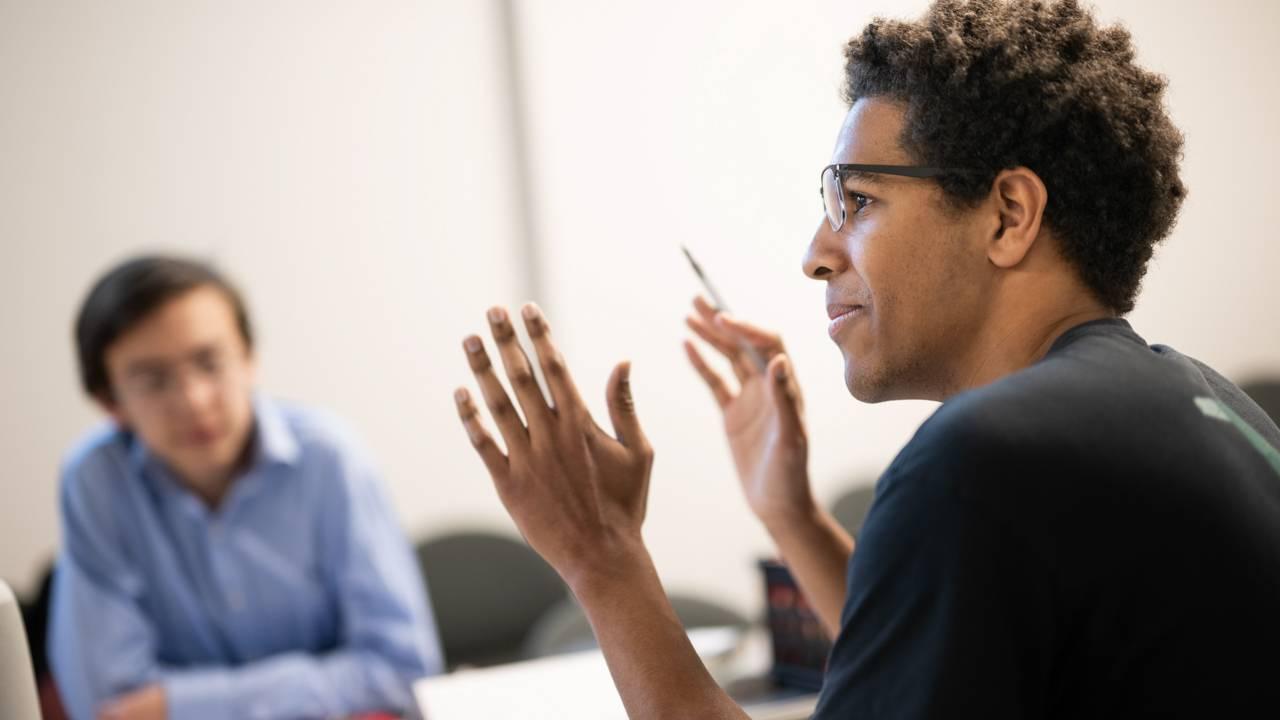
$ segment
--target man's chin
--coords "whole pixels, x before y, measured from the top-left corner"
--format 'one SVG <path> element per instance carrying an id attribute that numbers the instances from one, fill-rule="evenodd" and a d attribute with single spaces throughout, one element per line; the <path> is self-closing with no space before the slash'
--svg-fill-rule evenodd
<path id="1" fill-rule="evenodd" d="M 899 384 L 886 381 L 892 376 L 883 372 L 878 372 L 872 364 L 867 362 L 855 362 L 852 356 L 846 352 L 844 378 L 847 389 L 853 397 L 861 402 L 871 404 L 900 399 L 904 398 L 903 388 Z"/>
<path id="2" fill-rule="evenodd" d="M 846 356 L 844 379 L 847 389 L 854 398 L 865 403 L 876 403 L 882 400 L 880 388 L 872 382 L 865 370 L 858 367 Z"/>
<path id="3" fill-rule="evenodd" d="M 921 374 L 904 372 L 897 366 L 878 366 L 873 368 L 865 364 L 853 364 L 846 355 L 845 376 L 845 383 L 851 395 L 861 402 L 870 404 L 902 400 L 923 400 L 938 401 L 943 400 L 931 390 L 934 386 L 921 381 Z"/>
<path id="4" fill-rule="evenodd" d="M 892 399 L 881 392 L 876 388 L 871 388 L 857 385 L 853 385 L 846 383 L 851 395 L 858 401 L 868 404 L 873 404 Z"/>
<path id="5" fill-rule="evenodd" d="M 174 463 L 174 469 L 186 480 L 203 484 L 213 478 L 224 478 L 233 473 L 237 464 L 237 458 L 235 454 L 227 452 L 208 452 L 196 454 L 188 454 L 178 462 Z"/>

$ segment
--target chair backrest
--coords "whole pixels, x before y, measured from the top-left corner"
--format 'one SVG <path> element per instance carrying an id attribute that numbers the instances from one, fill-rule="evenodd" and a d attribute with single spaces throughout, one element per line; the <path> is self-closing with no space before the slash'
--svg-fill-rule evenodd
<path id="1" fill-rule="evenodd" d="M 590 624 L 583 610 L 572 598 L 566 598 L 543 616 L 532 629 L 524 648 L 524 653 L 528 658 L 544 657 L 594 648 L 597 644 Z M 745 628 L 749 623 L 747 619 L 735 611 L 713 602 L 689 595 L 669 594 L 669 599 L 682 625 L 688 630 L 699 628 L 730 626 Z"/>
<path id="2" fill-rule="evenodd" d="M 1242 383 L 1239 387 L 1244 392 L 1278 425 L 1280 425 L 1280 377 L 1265 377 Z"/>
<path id="3" fill-rule="evenodd" d="M 556 572 L 521 540 L 486 532 L 470 531 L 446 534 L 418 544 L 417 556 L 428 590 L 448 667 L 491 665 L 520 659 L 522 646 L 532 626 L 547 610 L 568 596 L 568 591 Z"/>
<path id="4" fill-rule="evenodd" d="M 0 580 L 0 718 L 7 720 L 41 720 L 36 685 L 19 603 L 11 589 L 6 583 Z"/>
<path id="5" fill-rule="evenodd" d="M 860 533 L 864 522 L 873 501 L 875 493 L 875 485 L 873 480 L 869 482 L 861 482 L 848 490 L 833 502 L 831 508 L 832 515 L 843 528 L 856 538 Z"/>

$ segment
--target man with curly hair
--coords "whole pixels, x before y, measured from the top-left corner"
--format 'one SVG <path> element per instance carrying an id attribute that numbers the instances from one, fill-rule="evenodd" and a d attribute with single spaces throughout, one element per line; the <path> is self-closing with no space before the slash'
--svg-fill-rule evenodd
<path id="1" fill-rule="evenodd" d="M 1280 684 L 1272 677 L 1280 636 L 1280 430 L 1241 391 L 1210 368 L 1165 346 L 1147 344 L 1126 321 L 1155 244 L 1169 233 L 1185 193 L 1177 168 L 1183 140 L 1161 105 L 1165 80 L 1137 66 L 1128 32 L 1100 25 L 1074 0 L 940 0 L 915 22 L 876 20 L 847 45 L 847 115 L 821 183 L 825 212 L 804 259 L 805 274 L 826 284 L 830 335 L 844 355 L 846 386 L 862 402 L 925 397 L 943 402 L 883 474 L 858 545 L 815 503 L 809 484 L 802 399 L 780 338 L 697 301 L 690 328 L 731 362 L 738 381 L 731 387 L 690 343 L 688 356 L 722 409 L 732 455 L 749 504 L 769 531 L 834 640 L 817 718 L 927 718 L 1241 717 L 1280 709 Z M 493 334 L 524 418 L 516 413 L 477 336 L 463 346 L 508 451 L 500 452 L 466 390 L 457 393 L 460 416 L 504 503 L 530 542 L 565 577 L 590 617 L 628 712 L 634 718 L 724 718 L 745 716 L 702 669 L 666 600 L 640 533 L 653 454 L 636 417 L 622 363 L 607 388 L 614 437 L 599 429 L 587 414 L 537 307 L 526 306 L 523 315 L 554 401 L 545 403 L 502 307 L 489 312 Z"/>

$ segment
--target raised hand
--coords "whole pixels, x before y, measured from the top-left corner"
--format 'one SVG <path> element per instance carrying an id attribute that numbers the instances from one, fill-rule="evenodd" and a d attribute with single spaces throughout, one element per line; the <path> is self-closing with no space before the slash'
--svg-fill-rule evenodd
<path id="1" fill-rule="evenodd" d="M 691 363 L 708 387 L 722 412 L 725 432 L 744 493 L 750 507 L 767 525 L 813 511 L 813 502 L 807 470 L 808 444 L 804 421 L 803 400 L 780 336 L 718 312 L 704 297 L 694 299 L 695 312 L 685 320 L 692 331 L 729 361 L 737 380 L 736 388 L 710 367 L 693 342 L 685 341 L 685 349 Z M 758 366 L 748 348 L 767 363 L 765 369 Z"/>
<path id="2" fill-rule="evenodd" d="M 479 336 L 466 337 L 463 348 L 488 409 L 507 449 L 505 454 L 483 425 L 478 409 L 467 390 L 459 388 L 455 395 L 458 412 L 472 443 L 487 468 L 503 504 L 531 546 L 571 584 L 582 574 L 608 567 L 622 553 L 644 552 L 640 531 L 644 519 L 653 453 L 636 417 L 629 384 L 630 363 L 617 364 L 608 382 L 606 393 L 614 434 L 604 432 L 589 414 L 559 351 L 553 345 L 548 324 L 539 309 L 530 303 L 521 312 L 551 395 L 551 404 L 542 396 L 527 356 L 519 344 L 505 308 L 493 307 L 488 315 L 492 334 L 523 417 L 523 421 L 500 383 Z"/>

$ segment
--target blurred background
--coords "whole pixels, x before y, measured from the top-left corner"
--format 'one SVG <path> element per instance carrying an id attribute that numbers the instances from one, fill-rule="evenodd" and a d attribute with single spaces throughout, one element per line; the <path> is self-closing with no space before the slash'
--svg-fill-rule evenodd
<path id="1" fill-rule="evenodd" d="M 244 288 L 258 326 L 261 387 L 270 394 L 333 410 L 354 425 L 379 460 L 402 523 L 415 540 L 466 527 L 514 533 L 454 414 L 452 389 L 471 380 L 458 344 L 466 333 L 483 330 L 486 306 L 536 300 L 545 308 L 584 394 L 603 415 L 603 384 L 614 362 L 631 358 L 637 406 L 657 454 L 646 533 L 666 585 L 756 617 L 764 601 L 757 561 L 773 551 L 740 497 L 713 403 L 681 352 L 683 317 L 699 287 L 678 249 L 688 244 L 738 315 L 784 332 L 807 395 L 814 483 L 824 502 L 875 479 L 934 406 L 926 402 L 861 405 L 845 392 L 840 355 L 826 337 L 823 288 L 800 274 L 801 254 L 822 215 L 816 185 L 841 119 L 842 44 L 874 15 L 915 15 L 925 0 L 625 2 L 552 0 L 323 2 L 0 0 L 0 457 L 0 576 L 27 593 L 58 545 L 57 468 L 68 445 L 102 418 L 78 388 L 71 342 L 71 318 L 93 279 L 115 261 L 146 250 L 178 251 L 212 259 Z M 1269 0 L 1199 1 L 1100 0 L 1098 14 L 1132 29 L 1142 62 L 1172 79 L 1167 103 L 1187 138 L 1183 177 L 1191 191 L 1174 234 L 1158 250 L 1132 321 L 1139 333 L 1206 361 L 1237 382 L 1280 372 L 1280 254 L 1274 168 L 1280 167 L 1280 87 L 1275 81 L 1280 5 Z"/>

